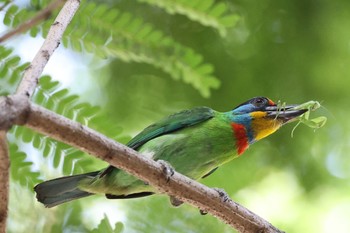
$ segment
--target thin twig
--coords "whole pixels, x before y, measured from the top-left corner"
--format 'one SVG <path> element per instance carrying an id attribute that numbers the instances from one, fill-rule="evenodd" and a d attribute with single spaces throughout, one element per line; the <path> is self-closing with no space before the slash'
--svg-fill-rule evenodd
<path id="1" fill-rule="evenodd" d="M 17 89 L 16 94 L 25 95 L 29 97 L 32 96 L 38 82 L 38 80 L 51 56 L 55 50 L 59 45 L 63 34 L 66 28 L 72 19 L 74 15 L 78 9 L 80 4 L 80 0 L 68 0 L 65 4 L 60 12 L 56 18 L 50 29 L 46 39 L 30 65 L 26 70 L 23 78 Z M 60 4 L 64 0 L 57 0 L 55 4 Z"/>
<path id="2" fill-rule="evenodd" d="M 13 0 L 9 0 L 7 1 L 0 7 L 0 11 L 1 11 L 7 7 L 12 1 Z"/>
<path id="3" fill-rule="evenodd" d="M 6 131 L 0 131 L 0 232 L 6 232 L 6 226 L 8 207 L 7 208 L 8 200 L 9 177 L 9 155 L 7 142 L 6 135 Z"/>
<path id="4" fill-rule="evenodd" d="M 0 43 L 1 43 L 12 37 L 17 34 L 24 32 L 46 19 L 49 18 L 52 12 L 63 4 L 65 0 L 56 0 L 52 2 L 51 2 L 47 7 L 42 10 L 35 16 L 31 19 L 18 26 L 18 27 L 12 30 L 0 37 Z"/>

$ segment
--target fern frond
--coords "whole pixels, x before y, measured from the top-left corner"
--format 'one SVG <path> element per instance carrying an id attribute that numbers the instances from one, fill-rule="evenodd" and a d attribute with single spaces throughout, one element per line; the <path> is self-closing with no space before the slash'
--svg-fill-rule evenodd
<path id="1" fill-rule="evenodd" d="M 121 233 L 123 230 L 123 225 L 121 222 L 117 222 L 113 228 L 106 214 L 105 214 L 103 219 L 102 219 L 97 227 L 90 232 L 93 233 Z"/>
<path id="2" fill-rule="evenodd" d="M 63 44 L 79 51 L 87 51 L 103 57 L 114 57 L 122 60 L 126 62 L 138 62 L 150 64 L 164 71 L 176 80 L 182 79 L 184 82 L 190 84 L 207 98 L 210 94 L 210 89 L 219 87 L 219 80 L 213 74 L 214 67 L 211 64 L 203 63 L 203 57 L 191 49 L 175 41 L 170 37 L 166 36 L 160 31 L 155 29 L 151 24 L 145 23 L 140 19 L 129 13 L 119 11 L 106 5 L 102 4 L 87 3 L 78 13 L 73 22 L 67 30 L 66 35 L 63 40 Z"/>
<path id="3" fill-rule="evenodd" d="M 65 144 L 56 141 L 52 139 L 42 135 L 38 134 L 27 128 L 15 126 L 11 131 L 15 136 L 17 140 L 21 139 L 24 143 L 32 143 L 33 146 L 41 151 L 42 151 L 43 157 L 50 157 L 49 161 L 51 162 L 53 168 L 59 168 L 65 176 L 66 175 L 81 173 L 89 171 L 93 168 L 90 167 L 95 163 L 92 157 L 86 155 L 82 152 Z M 15 168 L 20 170 L 20 167 Z M 12 158 L 11 161 L 12 164 Z"/>
<path id="4" fill-rule="evenodd" d="M 82 225 L 82 221 L 84 209 L 80 203 L 78 202 L 80 201 L 74 201 L 76 202 L 72 202 L 68 205 L 63 205 L 56 209 L 55 211 L 55 215 L 53 225 L 49 226 L 51 228 L 44 229 L 46 230 L 42 232 L 51 232 L 55 233 L 60 232 L 78 232 L 85 233 L 89 232 L 89 231 L 83 223 Z"/>
<path id="5" fill-rule="evenodd" d="M 146 3 L 163 9 L 170 14 L 180 14 L 184 15 L 190 19 L 196 21 L 205 26 L 211 27 L 219 31 L 219 34 L 223 37 L 225 37 L 227 33 L 226 29 L 235 25 L 239 19 L 239 15 L 230 13 L 229 10 L 225 4 L 221 2 L 216 4 L 214 0 L 193 0 L 189 1 L 183 0 L 137 0 L 140 2 Z"/>
<path id="6" fill-rule="evenodd" d="M 67 89 L 62 89 L 57 81 L 52 81 L 49 76 L 43 76 L 40 80 L 38 88 L 33 97 L 33 101 L 44 107 L 73 120 L 89 126 L 91 127 L 90 121 L 99 115 L 100 109 L 101 108 L 92 106 L 90 104 L 79 101 L 77 95 L 71 95 Z M 28 129 L 22 127 L 18 127 L 15 132 L 15 136 L 21 136 L 23 141 L 28 142 L 33 142 L 33 146 L 43 151 L 44 157 L 51 155 L 53 156 L 52 164 L 54 168 L 62 167 L 63 174 L 73 174 L 85 172 L 91 169 L 89 166 L 93 164 L 94 158 L 85 155 L 80 151 L 60 142 L 55 141 L 47 137 L 38 134 L 34 134 Z M 93 125 L 99 130 L 101 130 L 100 123 L 107 132 L 115 137 L 119 137 L 122 131 L 121 128 L 111 126 L 105 127 L 106 120 L 101 120 L 101 116 L 99 116 L 100 121 L 95 120 Z"/>
<path id="7" fill-rule="evenodd" d="M 196 89 L 205 97 L 209 97 L 211 89 L 219 87 L 220 82 L 213 74 L 214 69 L 212 65 L 204 62 L 202 56 L 191 49 L 175 41 L 171 37 L 165 36 L 163 32 L 155 29 L 151 24 L 145 23 L 140 19 L 129 13 L 120 11 L 105 4 L 101 3 L 97 4 L 90 2 L 83 4 L 66 31 L 62 41 L 65 46 L 69 46 L 75 50 L 80 51 L 86 51 L 104 58 L 108 57 L 121 59 L 126 62 L 131 62 L 146 63 L 164 71 L 171 77 L 176 80 L 181 80 L 191 85 Z M 9 8 L 5 17 L 4 21 L 8 25 L 13 27 L 26 20 L 36 12 L 31 9 L 19 9 L 16 5 L 12 4 Z M 30 34 L 33 36 L 40 32 L 46 37 L 52 21 L 48 20 L 38 26 L 31 28 Z M 40 7 L 43 7 L 41 1 L 32 1 Z"/>
<path id="8" fill-rule="evenodd" d="M 39 179 L 40 173 L 35 171 L 32 171 L 32 165 L 33 163 L 27 160 L 27 156 L 24 152 L 20 151 L 19 152 L 18 146 L 13 143 L 10 143 L 10 157 L 11 163 L 10 170 L 11 178 L 14 180 L 19 182 L 22 186 L 26 186 L 33 187 L 33 186 L 41 181 L 41 179 Z"/>
<path id="9" fill-rule="evenodd" d="M 30 5 L 27 7 L 20 7 L 13 2 L 9 3 L 4 16 L 3 23 L 7 26 L 14 28 L 27 21 L 33 18 L 40 10 L 44 9 L 47 5 L 51 3 L 51 0 L 32 0 Z M 45 28 L 42 27 L 42 25 L 36 25 L 29 29 L 29 34 L 33 37 L 37 36 L 39 32 L 43 29 L 49 29 L 50 25 L 47 24 Z M 59 9 L 57 9 L 50 13 L 53 17 L 54 16 L 58 13 Z M 45 22 L 52 22 L 51 20 L 47 20 Z"/>
<path id="10" fill-rule="evenodd" d="M 20 64 L 20 60 L 21 60 L 19 56 L 13 55 L 13 50 L 0 45 L 0 95 L 7 95 L 14 92 L 20 80 L 25 69 L 29 65 L 28 63 Z"/>
<path id="11" fill-rule="evenodd" d="M 33 97 L 33 101 L 45 107 L 69 118 L 85 125 L 91 123 L 97 129 L 104 131 L 118 139 L 122 132 L 122 128 L 107 123 L 109 122 L 100 118 L 104 117 L 99 113 L 100 109 L 89 104 L 78 101 L 78 97 L 70 94 L 67 89 L 62 89 L 57 81 L 52 81 L 49 76 L 45 76 L 40 79 L 40 86 Z M 30 129 L 16 126 L 11 131 L 16 139 L 20 139 L 26 143 L 31 143 L 36 148 L 42 151 L 44 157 L 52 156 L 52 164 L 54 168 L 62 167 L 63 174 L 67 175 L 85 172 L 90 170 L 94 160 L 77 149 L 73 149 L 69 146 L 51 139 L 45 136 L 32 132 Z M 27 64 L 20 64 L 20 60 L 18 56 L 13 56 L 11 50 L 0 45 L 0 60 L 1 58 L 0 72 L 1 94 L 7 94 L 12 93 L 14 88 L 16 87 Z M 26 153 L 20 152 L 12 145 L 11 161 L 13 170 L 12 172 L 14 180 L 18 180 L 22 185 L 29 184 L 33 184 L 37 183 L 36 173 L 31 172 L 32 163 L 26 161 Z"/>
<path id="12" fill-rule="evenodd" d="M 5 25 L 10 27 L 14 28 L 18 26 L 22 23 L 34 17 L 37 11 L 32 9 L 30 10 L 29 8 L 29 10 L 25 8 L 21 8 L 14 3 L 11 3 L 8 8 L 4 17 L 3 22 Z"/>
<path id="13" fill-rule="evenodd" d="M 121 128 L 110 122 L 109 123 L 101 113 L 101 108 L 79 101 L 77 95 L 71 95 L 67 89 L 61 88 L 59 82 L 51 80 L 50 76 L 43 76 L 40 80 L 40 84 L 33 97 L 33 101 L 44 107 L 73 120 L 97 129 L 102 132 L 114 138 L 119 141 L 124 139 L 121 136 L 122 132 Z M 48 137 L 38 134 L 27 128 L 16 126 L 10 132 L 17 140 L 20 139 L 25 143 L 30 143 L 36 148 L 42 151 L 44 157 L 52 156 L 52 166 L 55 168 L 61 168 L 64 175 L 75 174 L 90 171 L 95 160 L 91 157 L 86 155 L 82 152 L 67 145 L 56 141 Z M 10 89 L 16 86 L 21 77 L 21 73 L 28 65 L 21 65 L 18 56 L 11 56 L 12 50 L 0 46 L 0 58 L 1 60 L 0 73 L 3 73 L 0 80 L 2 87 L 6 85 L 10 87 L 1 89 L 4 94 L 12 93 Z M 26 158 L 24 153 L 18 154 L 15 149 L 14 154 L 19 157 L 11 157 L 14 161 L 11 168 L 18 169 L 17 173 L 22 170 L 22 166 L 24 166 L 23 171 L 21 174 L 25 172 L 29 174 L 32 163 L 22 162 Z M 24 184 L 26 180 L 21 180 L 19 175 L 14 178 Z"/>

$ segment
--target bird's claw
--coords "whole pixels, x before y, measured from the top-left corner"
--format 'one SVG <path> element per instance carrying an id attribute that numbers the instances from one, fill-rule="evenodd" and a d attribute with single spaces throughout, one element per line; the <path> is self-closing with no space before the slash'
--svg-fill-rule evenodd
<path id="1" fill-rule="evenodd" d="M 162 170 L 166 178 L 168 184 L 168 181 L 169 183 L 171 177 L 173 176 L 175 172 L 171 165 L 166 161 L 162 160 L 158 160 L 157 162 L 162 166 Z"/>
<path id="2" fill-rule="evenodd" d="M 221 198 L 223 202 L 228 202 L 226 201 L 230 200 L 230 198 L 228 194 L 222 189 L 218 188 L 213 188 L 217 193 L 218 191 L 218 193 Z"/>
<path id="3" fill-rule="evenodd" d="M 230 198 L 228 194 L 222 189 L 218 188 L 213 188 L 213 190 L 214 190 L 218 193 L 222 200 L 222 202 L 226 202 L 230 200 Z M 202 215 L 206 215 L 208 212 L 205 210 L 199 209 L 200 214 Z"/>
<path id="4" fill-rule="evenodd" d="M 171 177 L 173 176 L 175 172 L 171 165 L 166 161 L 162 160 L 158 160 L 157 162 L 162 166 L 162 170 L 164 175 L 165 175 L 167 183 L 169 182 Z M 176 207 L 181 206 L 179 205 L 183 204 L 183 201 L 180 200 L 173 196 L 170 196 L 170 201 L 173 206 Z"/>
<path id="5" fill-rule="evenodd" d="M 173 196 L 170 196 L 170 201 L 172 205 L 172 206 L 177 207 L 183 204 L 184 202 L 180 200 Z"/>

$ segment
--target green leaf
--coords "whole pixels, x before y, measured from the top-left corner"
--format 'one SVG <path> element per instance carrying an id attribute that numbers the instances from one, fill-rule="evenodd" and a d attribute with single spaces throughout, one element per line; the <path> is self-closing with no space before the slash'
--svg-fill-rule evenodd
<path id="1" fill-rule="evenodd" d="M 21 60 L 19 56 L 14 55 L 12 49 L 6 48 L 5 47 L 0 45 L 0 89 L 3 94 L 13 93 L 15 91 L 24 71 L 28 66 L 28 63 L 20 64 L 20 60 Z"/>
<path id="2" fill-rule="evenodd" d="M 113 228 L 109 221 L 107 215 L 104 215 L 104 217 L 96 228 L 91 231 L 91 233 L 121 233 L 123 230 L 123 224 L 119 222 L 117 222 Z"/>
<path id="3" fill-rule="evenodd" d="M 190 1 L 180 0 L 138 0 L 139 2 L 143 2 L 163 9 L 170 14 L 180 14 L 184 15 L 190 19 L 199 23 L 205 26 L 211 27 L 219 31 L 220 35 L 223 37 L 225 37 L 227 33 L 227 28 L 234 26 L 236 21 L 239 17 L 235 14 L 231 13 L 228 8 L 224 3 L 216 3 L 212 0 L 194 0 Z"/>
<path id="4" fill-rule="evenodd" d="M 221 3 L 219 3 L 213 7 L 211 11 L 209 13 L 210 15 L 215 17 L 219 17 L 224 14 L 225 10 L 226 12 L 226 8 L 225 4 L 220 2 Z"/>
<path id="5" fill-rule="evenodd" d="M 61 232 L 80 232 L 84 233 L 89 231 L 82 223 L 82 218 L 84 209 L 82 207 L 79 203 L 80 202 L 71 202 L 71 203 L 67 205 L 63 205 L 56 209 L 57 213 L 55 215 L 55 221 L 50 224 L 46 224 L 50 227 L 42 232 L 54 232 L 52 233 Z"/>
<path id="6" fill-rule="evenodd" d="M 238 21 L 239 21 L 240 17 L 241 16 L 235 15 L 229 15 L 222 17 L 220 20 L 220 21 L 223 25 L 227 27 L 231 27 L 235 26 Z"/>
<path id="7" fill-rule="evenodd" d="M 3 21 L 6 26 L 11 26 L 11 24 L 12 24 L 15 13 L 17 13 L 17 12 L 19 8 L 17 5 L 12 4 L 7 10 Z"/>
<path id="8" fill-rule="evenodd" d="M 9 56 L 13 51 L 12 49 L 7 48 L 3 46 L 0 46 L 0 58 L 3 59 Z M 1 61 L 2 63 L 2 60 Z"/>
<path id="9" fill-rule="evenodd" d="M 33 162 L 27 161 L 27 156 L 24 152 L 20 151 L 19 150 L 17 145 L 13 143 L 10 143 L 10 148 L 9 146 L 10 154 L 10 159 L 11 163 L 10 170 L 11 178 L 15 181 L 19 182 L 22 186 L 26 186 L 33 187 L 33 186 L 41 181 L 41 179 L 39 179 L 40 174 L 38 171 L 34 171 L 32 170 L 32 166 Z"/>
<path id="10" fill-rule="evenodd" d="M 211 8 L 214 3 L 214 0 L 206 0 L 204 1 L 200 1 L 199 4 L 196 5 L 196 9 L 200 12 L 200 11 L 205 12 L 209 9 Z"/>
<path id="11" fill-rule="evenodd" d="M 39 86 L 33 96 L 33 101 L 48 109 L 52 110 L 61 115 L 65 116 L 82 124 L 91 126 L 108 135 L 113 135 L 113 137 L 119 137 L 123 132 L 121 128 L 106 120 L 106 116 L 101 115 L 101 109 L 96 106 L 91 106 L 89 103 L 81 102 L 77 95 L 72 95 L 68 89 L 61 88 L 61 86 L 59 82 L 51 80 L 50 76 L 43 76 L 39 81 Z M 20 127 L 14 127 L 14 134 L 16 138 L 21 139 L 25 142 L 32 143 L 34 147 L 42 151 L 44 157 L 50 157 L 52 162 L 52 166 L 56 168 L 62 167 L 62 172 L 66 175 L 80 173 L 89 171 L 94 159 L 93 157 L 86 155 L 82 152 L 65 144 L 44 136 L 37 134 L 26 128 Z"/>

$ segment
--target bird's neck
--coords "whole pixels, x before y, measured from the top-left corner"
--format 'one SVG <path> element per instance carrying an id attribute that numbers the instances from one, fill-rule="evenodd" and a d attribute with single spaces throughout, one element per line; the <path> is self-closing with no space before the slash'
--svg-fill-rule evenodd
<path id="1" fill-rule="evenodd" d="M 250 144 L 251 144 L 256 141 L 255 140 L 252 129 L 251 128 L 251 119 L 246 117 L 243 117 L 232 115 L 232 113 L 228 113 L 228 114 L 230 120 L 230 124 L 233 132 L 233 136 L 236 142 L 237 154 L 240 155 L 248 148 Z"/>

